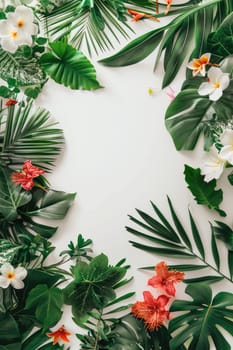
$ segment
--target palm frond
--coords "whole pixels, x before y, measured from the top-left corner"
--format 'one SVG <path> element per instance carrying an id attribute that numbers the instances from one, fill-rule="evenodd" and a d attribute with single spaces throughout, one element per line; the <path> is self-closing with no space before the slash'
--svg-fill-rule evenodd
<path id="1" fill-rule="evenodd" d="M 32 101 L 25 105 L 21 103 L 17 106 L 11 105 L 7 110 L 3 109 L 0 115 L 0 161 L 7 165 L 15 168 L 17 166 L 21 168 L 23 162 L 27 159 L 29 159 L 36 165 L 47 170 L 51 169 L 57 156 L 61 152 L 63 141 L 63 134 L 61 129 L 54 127 L 57 123 L 49 121 L 50 113 L 46 110 L 42 108 L 34 109 Z"/>
<path id="2" fill-rule="evenodd" d="M 83 45 L 87 47 L 90 55 L 93 51 L 97 54 L 101 51 L 108 49 L 113 48 L 113 39 L 119 42 L 119 36 L 123 38 L 129 38 L 129 31 L 134 32 L 126 22 L 124 5 L 119 0 L 118 2 L 110 1 L 97 0 L 91 5 L 87 5 L 83 1 L 77 0 L 72 0 L 67 3 L 54 10 L 52 13 L 42 14 L 42 20 L 49 35 L 54 39 L 59 40 L 65 36 L 69 36 L 69 43 L 78 49 Z"/>
<path id="3" fill-rule="evenodd" d="M 192 264 L 177 264 L 170 267 L 183 271 L 197 271 L 208 268 L 208 275 L 198 276 L 191 279 L 183 280 L 187 283 L 199 282 L 214 283 L 219 281 L 225 278 L 231 282 L 233 282 L 232 277 L 232 268 L 230 271 L 230 276 L 224 274 L 220 267 L 219 252 L 217 247 L 216 240 L 212 226 L 211 246 L 212 256 L 215 266 L 210 263 L 207 259 L 206 247 L 202 241 L 200 232 L 194 219 L 190 211 L 189 212 L 189 217 L 191 229 L 191 236 L 186 230 L 178 217 L 170 199 L 168 196 L 168 201 L 170 212 L 172 219 L 172 223 L 164 216 L 156 205 L 152 202 L 152 206 L 159 220 L 137 209 L 137 211 L 142 220 L 137 219 L 133 216 L 129 216 L 130 220 L 142 228 L 144 229 L 142 230 L 126 226 L 127 231 L 143 240 L 149 241 L 150 244 L 142 243 L 138 241 L 129 241 L 133 246 L 139 249 L 162 256 L 171 257 L 177 259 L 187 259 L 192 260 Z M 228 255 L 228 262 L 232 261 L 232 255 Z M 142 268 L 145 269 L 152 269 L 151 265 Z M 209 274 L 210 269 L 215 275 Z M 188 238 L 192 236 L 192 240 Z M 148 230 L 150 234 L 147 233 Z"/>

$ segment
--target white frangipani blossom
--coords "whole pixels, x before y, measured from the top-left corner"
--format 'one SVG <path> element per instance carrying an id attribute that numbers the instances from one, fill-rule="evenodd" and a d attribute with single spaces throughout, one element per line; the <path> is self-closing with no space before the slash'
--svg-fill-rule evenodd
<path id="1" fill-rule="evenodd" d="M 221 158 L 218 152 L 215 147 L 212 147 L 210 151 L 206 153 L 205 157 L 203 158 L 203 162 L 200 168 L 201 168 L 201 174 L 205 176 L 204 179 L 205 182 L 209 182 L 214 179 L 218 179 L 221 175 L 224 169 L 225 165 L 225 160 Z"/>
<path id="2" fill-rule="evenodd" d="M 209 99 L 213 101 L 216 101 L 222 97 L 223 91 L 224 90 L 229 86 L 230 80 L 229 76 L 227 73 L 223 73 L 220 68 L 215 67 L 211 67 L 208 72 L 208 82 L 205 82 L 201 84 L 198 90 L 198 93 L 202 96 L 209 95 Z"/>
<path id="3" fill-rule="evenodd" d="M 34 17 L 33 13 L 31 9 L 24 6 L 18 6 L 14 13 L 9 13 L 6 20 L 0 20 L 0 31 L 1 45 L 4 50 L 13 53 L 17 50 L 19 45 L 32 45 L 32 35 L 35 35 L 37 32 L 37 26 L 33 23 Z"/>
<path id="4" fill-rule="evenodd" d="M 223 135 L 221 138 L 221 143 L 223 146 L 219 154 L 220 157 L 229 163 L 233 165 L 233 130 L 229 129 L 227 129 L 223 134 Z"/>
<path id="5" fill-rule="evenodd" d="M 19 266 L 15 268 L 9 263 L 5 263 L 1 266 L 0 271 L 1 272 L 0 279 L 0 288 L 4 288 L 4 289 L 9 287 L 9 285 L 13 285 L 11 286 L 16 289 L 20 289 L 24 288 L 24 282 L 22 281 L 27 275 L 27 271 L 24 267 Z"/>

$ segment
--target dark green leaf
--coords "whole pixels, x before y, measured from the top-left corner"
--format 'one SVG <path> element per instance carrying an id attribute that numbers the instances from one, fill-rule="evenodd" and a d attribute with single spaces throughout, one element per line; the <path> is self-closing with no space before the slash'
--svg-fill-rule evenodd
<path id="1" fill-rule="evenodd" d="M 197 248 L 202 258 L 205 260 L 205 254 L 204 247 L 202 243 L 201 237 L 195 222 L 191 213 L 189 209 L 189 215 L 192 231 L 193 237 Z"/>
<path id="2" fill-rule="evenodd" d="M 184 279 L 183 282 L 187 284 L 196 283 L 208 283 L 210 284 L 218 282 L 222 280 L 223 280 L 224 277 L 218 276 L 205 276 L 201 277 L 187 279 Z"/>
<path id="3" fill-rule="evenodd" d="M 219 269 L 220 265 L 220 260 L 218 248 L 216 242 L 215 236 L 214 233 L 212 225 L 211 227 L 211 245 L 212 253 L 217 269 Z"/>
<path id="4" fill-rule="evenodd" d="M 17 209 L 28 203 L 31 199 L 31 193 L 22 189 L 21 186 L 13 184 L 11 177 L 12 172 L 6 168 L 0 166 L 0 180 L 1 178 L 0 185 L 0 212 L 7 221 L 11 221 L 16 219 L 18 215 Z"/>
<path id="5" fill-rule="evenodd" d="M 94 258 L 93 258 L 89 264 L 79 261 L 72 271 L 74 275 L 74 279 L 64 290 L 66 303 L 72 305 L 72 310 L 74 315 L 80 322 L 81 318 L 85 319 L 88 312 L 94 309 L 100 309 L 106 306 L 109 302 L 115 298 L 114 286 L 123 278 L 126 272 L 126 268 L 113 266 L 109 265 L 107 256 L 101 254 Z"/>
<path id="6" fill-rule="evenodd" d="M 233 251 L 228 251 L 228 267 L 230 275 L 230 279 L 232 280 L 233 276 Z"/>
<path id="7" fill-rule="evenodd" d="M 229 226 L 224 223 L 217 221 L 215 222 L 219 225 L 217 226 L 215 226 L 211 225 L 212 231 L 217 239 L 219 239 L 223 241 L 228 249 L 232 251 L 233 251 L 233 231 Z"/>
<path id="8" fill-rule="evenodd" d="M 185 164 L 185 168 L 184 172 L 185 176 L 185 180 L 191 192 L 194 196 L 194 198 L 198 204 L 204 205 L 211 209 L 215 210 L 222 216 L 226 216 L 225 212 L 218 207 L 222 201 L 223 197 L 223 193 L 221 189 L 215 191 L 216 184 L 216 180 L 214 179 L 208 182 L 204 181 L 204 177 L 201 173 L 199 168 L 195 169 Z"/>
<path id="9" fill-rule="evenodd" d="M 25 308 L 29 310 L 32 309 L 34 310 L 37 320 L 43 325 L 43 329 L 46 330 L 55 325 L 60 319 L 62 315 L 61 309 L 63 304 L 63 295 L 61 290 L 57 288 L 48 288 L 48 286 L 44 284 L 39 284 L 31 290 L 26 300 L 26 304 Z"/>
<path id="10" fill-rule="evenodd" d="M 220 57 L 223 58 L 233 54 L 233 38 L 232 34 L 233 30 L 233 13 L 231 13 L 225 19 L 217 29 L 216 32 L 210 34 L 208 38 L 208 48 L 207 50 L 215 55 Z"/>
<path id="11" fill-rule="evenodd" d="M 84 55 L 82 52 L 75 49 L 71 46 L 63 42 L 58 42 L 49 43 L 52 51 L 41 56 L 40 61 L 41 65 L 48 75 L 58 83 L 66 86 L 72 89 L 93 90 L 97 89 L 101 87 L 96 78 L 96 72 L 93 66 L 90 62 Z"/>
<path id="12" fill-rule="evenodd" d="M 233 335 L 233 324 L 232 320 L 233 316 L 233 312 L 231 308 L 233 301 L 233 294 L 223 292 L 216 295 L 212 301 L 212 293 L 210 287 L 207 285 L 202 283 L 189 285 L 186 289 L 186 293 L 192 297 L 193 301 L 179 300 L 174 301 L 170 308 L 170 311 L 178 311 L 183 313 L 181 315 L 172 319 L 169 324 L 169 331 L 175 334 L 170 343 L 171 350 L 177 350 L 188 341 L 190 345 L 190 349 L 206 350 L 211 348 L 209 341 L 211 337 L 215 344 L 222 346 L 218 349 L 223 348 L 226 350 L 231 350 L 230 344 L 226 340 L 223 334 L 218 330 L 218 326 Z"/>

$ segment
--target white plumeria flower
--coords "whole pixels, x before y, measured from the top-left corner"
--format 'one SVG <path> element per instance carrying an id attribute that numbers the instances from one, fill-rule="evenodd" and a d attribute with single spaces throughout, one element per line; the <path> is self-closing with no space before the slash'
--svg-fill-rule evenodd
<path id="1" fill-rule="evenodd" d="M 205 76 L 206 72 L 206 65 L 210 64 L 209 63 L 211 54 L 209 53 L 205 53 L 199 58 L 195 58 L 190 62 L 187 65 L 188 68 L 192 70 L 193 70 L 193 76 L 195 76 L 199 73 L 201 74 L 199 75 Z"/>
<path id="2" fill-rule="evenodd" d="M 229 129 L 227 129 L 223 134 L 223 135 L 221 138 L 221 143 L 223 146 L 219 154 L 220 157 L 226 161 L 233 165 L 233 130 Z"/>
<path id="3" fill-rule="evenodd" d="M 22 5 L 17 7 L 14 13 L 10 12 L 8 15 L 7 20 L 9 24 L 10 25 L 14 27 L 20 32 L 30 36 L 36 34 L 37 32 L 37 26 L 33 23 L 34 19 L 34 15 L 32 9 L 29 8 L 25 6 Z"/>
<path id="4" fill-rule="evenodd" d="M 7 19 L 0 21 L 0 31 L 1 43 L 3 50 L 13 53 L 17 50 L 19 45 L 32 45 L 32 35 L 36 34 L 37 30 L 36 26 L 33 22 L 34 18 L 32 10 L 24 6 L 18 6 L 14 13 L 9 13 Z"/>
<path id="5" fill-rule="evenodd" d="M 201 174 L 205 176 L 204 179 L 205 182 L 209 182 L 214 179 L 218 179 L 221 175 L 224 169 L 225 165 L 225 160 L 221 158 L 215 147 L 212 147 L 210 151 L 207 153 L 203 159 L 203 163 L 201 167 Z"/>
<path id="6" fill-rule="evenodd" d="M 0 279 L 0 287 L 4 289 L 9 287 L 9 285 L 13 285 L 11 286 L 16 289 L 20 289 L 24 288 L 24 282 L 22 281 L 27 275 L 27 271 L 25 268 L 21 267 L 20 266 L 15 268 L 9 263 L 5 263 L 1 266 L 0 270 L 1 274 Z"/>
<path id="7" fill-rule="evenodd" d="M 201 84 L 198 90 L 198 93 L 202 96 L 209 95 L 209 99 L 213 101 L 217 101 L 222 95 L 224 90 L 229 86 L 230 80 L 229 76 L 227 73 L 223 73 L 220 68 L 215 67 L 211 67 L 208 72 L 208 82 L 205 82 Z"/>

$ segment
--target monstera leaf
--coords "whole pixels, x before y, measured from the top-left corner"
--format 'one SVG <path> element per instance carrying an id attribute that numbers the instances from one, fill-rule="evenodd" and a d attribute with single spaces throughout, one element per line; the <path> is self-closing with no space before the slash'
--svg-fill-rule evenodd
<path id="1" fill-rule="evenodd" d="M 172 137 L 177 150 L 193 150 L 202 131 L 206 130 L 210 121 L 215 118 L 225 124 L 232 118 L 232 105 L 233 79 L 228 87 L 224 92 L 222 97 L 216 102 L 210 100 L 208 96 L 199 96 L 197 89 L 190 89 L 182 90 L 172 102 L 166 111 L 165 122 L 167 128 Z"/>
<path id="2" fill-rule="evenodd" d="M 21 207 L 26 204 L 30 201 L 32 196 L 30 192 L 22 190 L 20 186 L 15 186 L 11 180 L 11 174 L 12 172 L 5 167 L 0 167 L 0 176 L 1 180 L 0 183 L 0 213 L 6 221 L 11 221 L 16 219 L 18 214 L 17 210 Z"/>
<path id="3" fill-rule="evenodd" d="M 51 52 L 43 54 L 40 59 L 40 62 L 43 68 L 48 75 L 59 84 L 62 84 L 72 89 L 93 90 L 97 89 L 101 87 L 96 78 L 96 72 L 93 66 L 90 62 L 84 55 L 82 52 L 75 49 L 71 46 L 63 42 L 56 42 L 50 43 Z"/>
<path id="4" fill-rule="evenodd" d="M 231 345 L 226 340 L 219 328 L 219 327 L 223 329 L 227 332 L 233 335 L 233 312 L 232 308 L 233 300 L 233 294 L 226 292 L 219 292 L 213 299 L 211 288 L 205 284 L 196 284 L 194 285 L 189 285 L 186 289 L 186 293 L 193 299 L 192 301 L 184 300 L 175 300 L 170 308 L 170 312 L 182 312 L 181 315 L 172 319 L 169 324 L 169 331 L 175 334 L 173 338 L 170 342 L 170 350 L 179 350 L 184 343 L 190 341 L 189 349 L 196 350 L 210 350 L 210 338 L 212 339 L 216 349 L 231 350 Z"/>

